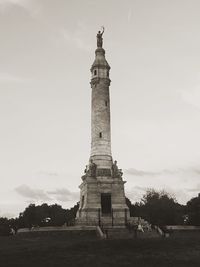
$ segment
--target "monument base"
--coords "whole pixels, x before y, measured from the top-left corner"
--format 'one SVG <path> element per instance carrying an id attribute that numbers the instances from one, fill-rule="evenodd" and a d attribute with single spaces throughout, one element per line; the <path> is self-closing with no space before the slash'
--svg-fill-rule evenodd
<path id="1" fill-rule="evenodd" d="M 80 186 L 81 191 L 80 202 L 80 206 L 76 216 L 76 225 L 88 225 L 108 227 L 112 226 L 113 227 L 125 227 L 130 216 L 128 206 L 127 208 L 124 192 L 124 181 L 120 178 L 107 177 L 103 176 L 97 177 L 93 177 L 83 176 L 83 182 Z"/>

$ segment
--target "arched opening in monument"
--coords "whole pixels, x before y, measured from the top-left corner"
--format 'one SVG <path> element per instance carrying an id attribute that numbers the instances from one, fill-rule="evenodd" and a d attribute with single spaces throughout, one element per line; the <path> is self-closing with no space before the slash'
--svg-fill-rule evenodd
<path id="1" fill-rule="evenodd" d="M 101 207 L 102 215 L 109 216 L 107 215 L 111 215 L 112 208 L 111 201 L 111 194 L 109 193 L 101 193 Z"/>
<path id="2" fill-rule="evenodd" d="M 102 132 L 99 133 L 99 138 L 102 138 Z"/>

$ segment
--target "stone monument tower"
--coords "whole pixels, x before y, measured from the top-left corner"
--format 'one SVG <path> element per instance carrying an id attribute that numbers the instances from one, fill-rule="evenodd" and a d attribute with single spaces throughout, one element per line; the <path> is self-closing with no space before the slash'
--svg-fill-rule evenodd
<path id="1" fill-rule="evenodd" d="M 82 182 L 80 186 L 80 204 L 76 219 L 76 224 L 81 225 L 89 225 L 120 226 L 125 226 L 126 223 L 129 217 L 129 211 L 125 200 L 123 175 L 122 170 L 118 168 L 117 161 L 113 161 L 111 151 L 111 141 L 110 118 L 110 101 L 109 92 L 110 80 L 109 75 L 110 67 L 105 58 L 105 51 L 103 48 L 103 40 L 102 36 L 104 32 L 104 27 L 103 30 L 97 33 L 97 48 L 95 52 L 95 59 L 91 69 L 91 82 L 90 82 L 92 90 L 91 113 L 91 153 L 89 163 L 86 167 L 84 175 L 82 177 Z"/>

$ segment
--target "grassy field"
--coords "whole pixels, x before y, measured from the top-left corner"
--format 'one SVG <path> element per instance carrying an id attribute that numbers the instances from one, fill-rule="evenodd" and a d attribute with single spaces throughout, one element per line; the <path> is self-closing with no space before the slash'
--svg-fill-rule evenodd
<path id="1" fill-rule="evenodd" d="M 61 235 L 57 236 L 26 237 L 27 238 L 18 236 L 14 237 L 0 237 L 0 266 L 3 267 L 7 266 L 32 267 L 61 266 L 77 267 L 79 266 L 84 267 L 88 266 L 101 267 L 107 266 L 112 267 L 121 266 L 144 267 L 181 267 L 200 266 L 200 238 L 189 238 L 150 239 L 122 240 L 97 240 L 93 238 L 86 239 L 85 237 L 73 238 L 66 237 Z"/>

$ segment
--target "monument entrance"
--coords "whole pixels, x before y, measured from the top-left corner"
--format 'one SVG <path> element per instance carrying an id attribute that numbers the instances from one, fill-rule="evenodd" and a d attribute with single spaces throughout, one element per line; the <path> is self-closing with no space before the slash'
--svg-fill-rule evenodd
<path id="1" fill-rule="evenodd" d="M 112 208 L 111 205 L 111 194 L 109 193 L 101 193 L 101 204 L 102 216 L 107 216 L 111 215 Z"/>

